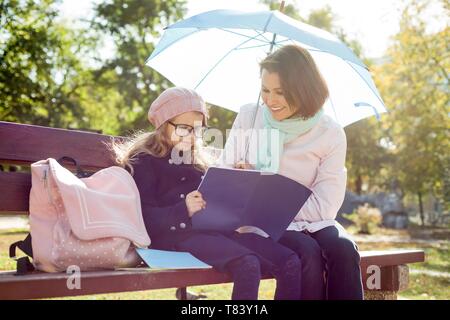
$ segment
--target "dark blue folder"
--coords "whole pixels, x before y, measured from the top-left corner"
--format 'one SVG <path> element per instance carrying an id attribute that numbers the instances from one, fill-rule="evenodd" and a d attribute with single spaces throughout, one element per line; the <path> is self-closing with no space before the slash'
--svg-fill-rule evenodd
<path id="1" fill-rule="evenodd" d="M 198 189 L 207 203 L 206 208 L 195 214 L 192 219 L 193 228 L 205 230 L 232 231 L 242 226 L 254 226 L 260 228 L 276 241 L 280 238 L 308 198 L 311 194 L 311 190 L 299 183 L 282 175 L 263 173 L 253 170 L 244 170 L 210 167 L 207 171 Z"/>

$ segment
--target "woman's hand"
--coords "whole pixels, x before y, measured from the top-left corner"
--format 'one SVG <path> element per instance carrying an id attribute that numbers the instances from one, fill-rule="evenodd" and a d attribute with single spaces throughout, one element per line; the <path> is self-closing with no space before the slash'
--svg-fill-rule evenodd
<path id="1" fill-rule="evenodd" d="M 188 211 L 189 217 L 191 217 L 200 210 L 205 209 L 207 203 L 203 200 L 202 195 L 199 191 L 195 190 L 196 191 L 193 191 L 188 194 L 187 195 L 185 200 Z"/>
<path id="2" fill-rule="evenodd" d="M 247 163 L 243 162 L 239 162 L 234 165 L 234 168 L 239 169 L 253 169 L 253 166 Z"/>

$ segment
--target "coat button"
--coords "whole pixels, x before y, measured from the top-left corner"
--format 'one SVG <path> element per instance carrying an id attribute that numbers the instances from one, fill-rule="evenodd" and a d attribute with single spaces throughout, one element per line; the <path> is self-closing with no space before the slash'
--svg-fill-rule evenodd
<path id="1" fill-rule="evenodd" d="M 185 229 L 186 228 L 186 224 L 185 223 L 181 223 L 179 224 L 180 228 Z"/>
<path id="2" fill-rule="evenodd" d="M 169 164 L 173 164 L 173 160 L 171 159 L 169 159 L 168 162 Z"/>
<path id="3" fill-rule="evenodd" d="M 204 177 L 204 175 L 202 175 L 201 178 L 202 180 Z"/>
<path id="4" fill-rule="evenodd" d="M 176 229 L 176 227 L 175 226 L 171 226 L 170 229 L 171 231 L 175 231 Z"/>
<path id="5" fill-rule="evenodd" d="M 183 177 L 179 180 L 181 181 L 185 181 L 186 179 L 186 177 Z"/>
<path id="6" fill-rule="evenodd" d="M 185 197 L 185 195 L 184 194 L 180 194 L 180 198 L 184 199 Z"/>

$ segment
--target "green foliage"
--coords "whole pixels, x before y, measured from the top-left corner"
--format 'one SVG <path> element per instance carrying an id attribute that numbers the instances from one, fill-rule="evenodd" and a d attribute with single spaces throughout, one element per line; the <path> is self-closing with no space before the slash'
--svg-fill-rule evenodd
<path id="1" fill-rule="evenodd" d="M 112 134 L 122 134 L 129 130 L 148 127 L 146 112 L 152 100 L 166 87 L 170 86 L 169 82 L 144 64 L 153 49 L 153 43 L 162 30 L 162 26 L 182 17 L 184 1 L 144 1 L 134 0 L 99 3 L 95 9 L 96 15 L 89 25 L 81 28 L 70 27 L 57 19 L 59 1 L 51 0 L 26 1 L 2 0 L 0 6 L 0 120 L 67 128 L 85 129 Z M 112 59 L 103 59 L 95 54 L 102 46 L 105 34 L 111 37 L 116 46 Z"/>
<path id="2" fill-rule="evenodd" d="M 368 190 L 363 190 L 363 183 L 373 189 L 377 187 L 382 188 L 392 179 L 386 175 L 386 171 L 393 159 L 387 148 L 381 144 L 384 138 L 386 140 L 385 134 L 377 120 L 373 118 L 364 119 L 344 128 L 346 133 L 348 148 L 347 150 L 346 165 L 348 172 L 348 187 L 353 190 L 358 194 Z"/>
<path id="3" fill-rule="evenodd" d="M 353 213 L 349 214 L 343 214 L 344 217 L 348 219 L 354 223 L 359 233 L 364 234 L 372 234 L 376 231 L 382 220 L 382 216 L 380 211 L 376 208 L 371 208 L 367 203 L 363 206 L 359 206 Z"/>
<path id="4" fill-rule="evenodd" d="M 209 120 L 208 125 L 215 128 L 219 129 L 222 133 L 225 141 L 226 138 L 227 130 L 231 129 L 235 118 L 237 114 L 234 112 L 214 105 L 210 105 L 209 112 L 210 119 Z"/>
<path id="5" fill-rule="evenodd" d="M 59 1 L 46 0 L 34 1 L 25 1 L 3 0 L 0 5 L 0 75 L 0 120 L 56 127 L 98 130 L 102 129 L 111 132 L 118 131 L 110 116 L 116 111 L 112 108 L 118 97 L 108 88 L 96 86 L 91 71 L 86 65 L 84 59 L 91 51 L 95 51 L 96 40 L 86 34 L 85 30 L 72 28 L 56 20 Z"/>
<path id="6" fill-rule="evenodd" d="M 283 13 L 293 18 L 304 22 L 303 18 L 299 15 L 298 9 L 296 8 L 295 4 L 291 3 L 285 3 L 285 5 L 283 9 Z M 261 0 L 261 3 L 267 5 L 269 10 L 280 10 L 280 7 L 281 1 L 273 0 Z"/>
<path id="7" fill-rule="evenodd" d="M 76 44 L 72 39 L 76 37 L 75 32 L 53 22 L 57 12 L 53 5 L 55 1 L 48 0 L 34 1 L 23 1 L 5 0 L 1 2 L 0 55 L 0 119 L 11 121 L 20 120 L 25 122 L 50 126 L 65 126 L 71 118 L 81 116 L 80 106 L 75 96 L 79 83 L 76 79 L 81 75 L 82 71 L 76 51 Z"/>
<path id="8" fill-rule="evenodd" d="M 111 37 L 116 46 L 113 58 L 105 60 L 102 66 L 93 73 L 97 85 L 113 89 L 120 94 L 122 100 L 118 114 L 118 121 L 121 134 L 128 130 L 144 129 L 149 126 L 146 114 L 151 103 L 164 89 L 171 86 L 170 82 L 151 68 L 145 65 L 146 60 L 154 49 L 154 42 L 162 32 L 162 28 L 181 18 L 185 12 L 185 1 L 163 1 L 116 0 L 97 4 L 95 8 L 95 17 L 92 22 L 93 28 L 100 34 L 106 34 Z"/>
<path id="9" fill-rule="evenodd" d="M 422 16 L 429 5 L 430 1 L 412 1 L 404 9 L 400 23 L 400 30 L 394 39 L 394 44 L 388 49 L 388 61 L 375 68 L 375 79 L 378 87 L 390 111 L 389 115 L 383 119 L 385 128 L 392 146 L 393 161 L 391 161 L 388 174 L 397 177 L 403 190 L 408 193 L 417 194 L 431 191 L 433 195 L 442 201 L 446 210 L 450 210 L 450 153 L 450 126 L 449 83 L 450 57 L 449 53 L 450 29 L 448 25 L 441 30 L 433 33 L 428 32 Z"/>

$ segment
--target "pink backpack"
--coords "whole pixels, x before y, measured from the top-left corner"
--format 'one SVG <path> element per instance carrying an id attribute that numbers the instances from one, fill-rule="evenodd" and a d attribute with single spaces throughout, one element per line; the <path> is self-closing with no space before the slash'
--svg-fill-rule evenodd
<path id="1" fill-rule="evenodd" d="M 146 231 L 142 215 L 139 192 L 133 178 L 125 169 L 115 166 L 103 169 L 86 178 L 79 178 L 62 166 L 53 158 L 36 162 L 31 165 L 32 185 L 30 196 L 30 224 L 34 267 L 39 270 L 50 272 L 61 272 L 73 265 L 78 266 L 82 270 L 107 269 L 136 266 L 140 261 L 135 251 L 135 247 L 144 248 L 150 246 L 150 240 Z"/>

